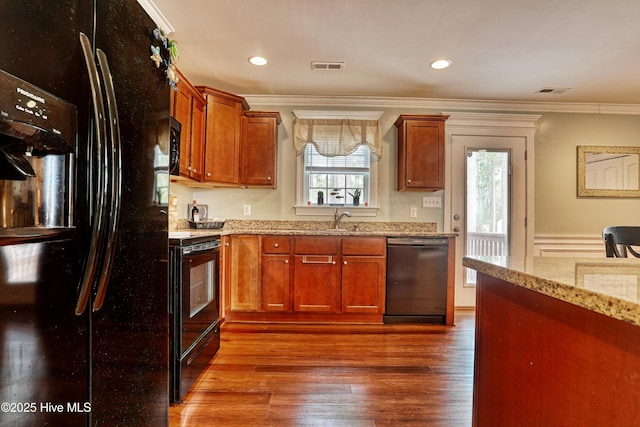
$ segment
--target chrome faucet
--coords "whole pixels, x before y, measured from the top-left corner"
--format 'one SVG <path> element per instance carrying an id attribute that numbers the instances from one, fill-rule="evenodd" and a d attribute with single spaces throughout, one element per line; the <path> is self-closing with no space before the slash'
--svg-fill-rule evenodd
<path id="1" fill-rule="evenodd" d="M 343 217 L 351 217 L 351 215 L 350 213 L 345 211 L 340 214 L 338 213 L 338 209 L 336 209 L 334 216 L 334 223 L 333 227 L 334 229 L 338 229 L 339 228 L 339 224 Z"/>

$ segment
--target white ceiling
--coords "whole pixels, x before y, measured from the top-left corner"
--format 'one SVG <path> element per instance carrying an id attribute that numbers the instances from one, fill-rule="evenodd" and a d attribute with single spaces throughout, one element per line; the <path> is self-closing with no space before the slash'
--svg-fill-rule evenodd
<path id="1" fill-rule="evenodd" d="M 153 0 L 176 31 L 170 36 L 177 40 L 180 56 L 176 64 L 194 84 L 207 85 L 241 95 L 307 95 L 395 97 L 587 103 L 640 104 L 640 0 L 238 0 Z M 310 61 L 345 62 L 343 71 L 312 71 Z M 432 60 L 444 57 L 454 61 L 450 69 L 437 71 L 427 67 Z M 265 56 L 270 62 L 261 68 L 249 64 L 247 58 L 253 55 Z M 571 88 L 563 94 L 540 94 L 535 92 L 545 87 Z"/>

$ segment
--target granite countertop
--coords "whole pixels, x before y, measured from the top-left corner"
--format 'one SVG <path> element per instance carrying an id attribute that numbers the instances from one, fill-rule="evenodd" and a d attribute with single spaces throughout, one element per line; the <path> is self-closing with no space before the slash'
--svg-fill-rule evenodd
<path id="1" fill-rule="evenodd" d="M 566 258 L 544 257 L 523 258 L 497 257 L 464 257 L 463 265 L 482 273 L 590 310 L 620 320 L 640 326 L 640 259 L 605 258 Z"/>
<path id="2" fill-rule="evenodd" d="M 383 237 L 392 236 L 407 236 L 411 237 L 424 236 L 443 237 L 456 236 L 456 233 L 437 233 L 437 224 L 433 223 L 403 222 L 368 222 L 342 221 L 338 230 L 332 229 L 333 221 L 286 221 L 252 220 L 226 220 L 224 227 L 219 229 L 190 229 L 188 221 L 182 219 L 170 233 L 189 232 L 193 235 L 222 235 L 245 234 L 276 235 L 297 235 L 302 236 L 306 235 L 337 236 L 379 236 Z"/>

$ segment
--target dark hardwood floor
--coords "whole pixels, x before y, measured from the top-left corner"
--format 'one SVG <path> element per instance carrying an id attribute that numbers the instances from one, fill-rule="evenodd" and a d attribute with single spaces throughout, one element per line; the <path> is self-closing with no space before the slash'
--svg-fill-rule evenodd
<path id="1" fill-rule="evenodd" d="M 330 325 L 254 324 L 229 323 L 223 326 L 221 349 L 181 404 L 170 407 L 170 426 L 241 426 L 245 427 L 280 426 L 342 426 L 347 427 L 426 426 L 471 427 L 474 335 L 474 310 L 456 310 L 455 319 L 456 326 L 421 325 Z"/>

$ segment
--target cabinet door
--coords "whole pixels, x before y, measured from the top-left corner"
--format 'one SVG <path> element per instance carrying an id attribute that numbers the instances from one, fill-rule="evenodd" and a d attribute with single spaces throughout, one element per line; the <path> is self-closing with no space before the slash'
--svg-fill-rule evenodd
<path id="1" fill-rule="evenodd" d="M 265 186 L 276 188 L 277 140 L 277 125 L 279 118 L 279 113 L 255 112 L 246 112 L 242 119 L 241 154 L 241 184 L 255 186 Z"/>
<path id="2" fill-rule="evenodd" d="M 342 312 L 349 313 L 368 313 L 383 314 L 385 305 L 385 295 L 386 263 L 384 257 L 343 256 L 342 275 Z"/>
<path id="3" fill-rule="evenodd" d="M 199 99 L 194 97 L 192 100 L 192 107 L 191 111 L 192 115 L 191 144 L 191 167 L 190 174 L 191 178 L 200 181 L 203 179 L 203 164 L 205 132 L 205 118 L 206 106 Z"/>
<path id="4" fill-rule="evenodd" d="M 445 135 L 444 121 L 449 116 L 401 116 L 396 123 L 398 127 L 398 190 L 439 190 L 444 189 L 444 178 L 445 155 L 444 139 Z"/>
<path id="5" fill-rule="evenodd" d="M 230 309 L 230 295 L 231 291 L 230 274 L 231 269 L 230 240 L 230 236 L 221 236 L 221 245 L 220 262 L 221 266 L 220 271 L 220 284 L 221 294 L 220 298 L 221 304 L 221 316 L 226 318 L 226 314 Z"/>
<path id="6" fill-rule="evenodd" d="M 204 181 L 208 182 L 235 185 L 239 184 L 240 144 L 241 119 L 245 103 L 243 98 L 220 91 L 205 87 L 199 87 L 207 100 L 206 113 L 206 131 L 204 165 Z"/>
<path id="7" fill-rule="evenodd" d="M 295 255 L 294 283 L 294 311 L 299 312 L 340 312 L 340 275 L 339 256 L 323 255 Z"/>
<path id="8" fill-rule="evenodd" d="M 186 177 L 190 177 L 191 155 L 191 119 L 192 97 L 185 84 L 180 84 L 176 92 L 172 91 L 173 103 L 172 116 L 181 124 L 180 145 L 180 163 L 179 170 L 180 174 Z"/>
<path id="9" fill-rule="evenodd" d="M 230 287 L 231 292 L 230 297 L 230 309 L 242 311 L 257 311 L 259 307 L 260 265 L 260 243 L 259 236 L 247 236 L 239 235 L 237 236 L 231 236 L 230 243 L 231 266 Z"/>
<path id="10" fill-rule="evenodd" d="M 261 305 L 263 311 L 281 311 L 285 312 L 291 310 L 290 297 L 290 259 L 289 255 L 264 255 L 262 258 L 262 301 Z"/>

